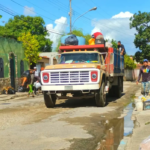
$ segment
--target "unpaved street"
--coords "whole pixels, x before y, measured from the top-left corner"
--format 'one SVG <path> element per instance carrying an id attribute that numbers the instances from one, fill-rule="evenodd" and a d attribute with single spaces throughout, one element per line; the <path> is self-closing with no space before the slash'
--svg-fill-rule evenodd
<path id="1" fill-rule="evenodd" d="M 124 87 L 124 92 L 121 98 L 117 100 L 112 98 L 108 98 L 108 105 L 103 108 L 98 108 L 92 100 L 58 100 L 55 109 L 47 109 L 44 104 L 42 95 L 38 97 L 27 99 L 20 99 L 5 101 L 0 101 L 0 150 L 103 150 L 103 147 L 112 147 L 117 150 L 120 142 L 125 134 L 124 117 L 127 114 L 123 110 L 124 107 L 128 105 L 131 101 L 132 97 L 139 87 L 134 84 L 136 83 L 129 82 L 125 82 Z"/>

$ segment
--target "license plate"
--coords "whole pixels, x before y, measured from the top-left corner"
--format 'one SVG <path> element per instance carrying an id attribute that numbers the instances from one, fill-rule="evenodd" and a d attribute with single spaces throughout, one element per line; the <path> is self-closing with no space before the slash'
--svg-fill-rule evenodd
<path id="1" fill-rule="evenodd" d="M 73 86 L 65 86 L 65 90 L 73 90 Z"/>

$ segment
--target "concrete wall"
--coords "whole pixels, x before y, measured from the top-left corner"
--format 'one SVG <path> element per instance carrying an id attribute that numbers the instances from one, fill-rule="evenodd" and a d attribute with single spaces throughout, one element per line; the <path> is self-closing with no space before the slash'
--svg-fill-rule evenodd
<path id="1" fill-rule="evenodd" d="M 126 69 L 124 75 L 124 80 L 129 81 L 136 81 L 138 77 L 139 73 L 139 69 L 136 69 L 132 70 Z"/>
<path id="2" fill-rule="evenodd" d="M 0 94 L 1 94 L 4 87 L 6 87 L 11 86 L 11 82 L 10 78 L 0 78 Z M 16 78 L 15 81 L 15 89 L 17 92 L 17 90 L 21 83 L 21 78 Z"/>
<path id="3" fill-rule="evenodd" d="M 10 59 L 13 54 L 14 58 L 14 62 L 15 78 L 15 88 L 17 89 L 19 82 L 20 82 L 21 72 L 20 70 L 21 66 L 20 64 L 21 60 L 24 62 L 24 71 L 29 69 L 29 66 L 27 62 L 25 61 L 24 60 L 24 50 L 22 46 L 22 43 L 17 41 L 16 40 L 2 37 L 0 37 L 0 59 L 1 57 L 4 63 L 3 64 L 4 74 L 4 78 L 0 78 L 0 91 L 1 91 L 3 87 L 7 86 L 11 86 L 10 75 Z"/>
<path id="4" fill-rule="evenodd" d="M 17 41 L 13 39 L 6 38 L 0 37 L 0 58 L 2 58 L 4 62 L 4 77 L 6 78 L 10 76 L 9 72 L 10 64 L 10 56 L 12 53 L 15 57 L 15 65 L 16 77 L 20 77 L 21 76 L 20 71 L 20 61 L 23 60 L 24 62 L 24 70 L 27 70 L 29 66 L 27 62 L 25 61 L 24 60 L 24 50 L 22 46 L 22 43 Z"/>

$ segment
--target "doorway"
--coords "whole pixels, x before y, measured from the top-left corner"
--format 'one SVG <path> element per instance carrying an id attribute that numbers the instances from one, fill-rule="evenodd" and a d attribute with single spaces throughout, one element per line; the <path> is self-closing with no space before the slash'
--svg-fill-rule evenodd
<path id="1" fill-rule="evenodd" d="M 20 62 L 20 74 L 21 76 L 24 72 L 24 61 L 22 59 Z"/>
<path id="2" fill-rule="evenodd" d="M 2 58 L 0 58 L 0 78 L 4 78 L 4 63 Z"/>
<path id="3" fill-rule="evenodd" d="M 15 90 L 15 59 L 14 54 L 11 54 L 10 57 L 10 73 L 11 87 L 13 87 Z"/>

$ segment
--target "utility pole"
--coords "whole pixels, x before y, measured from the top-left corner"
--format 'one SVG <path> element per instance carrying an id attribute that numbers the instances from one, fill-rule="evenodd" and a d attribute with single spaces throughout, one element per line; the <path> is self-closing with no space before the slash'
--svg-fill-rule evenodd
<path id="1" fill-rule="evenodd" d="M 70 19 L 70 34 L 72 31 L 72 9 L 71 4 L 71 0 L 70 1 L 70 13 L 69 11 Z"/>

